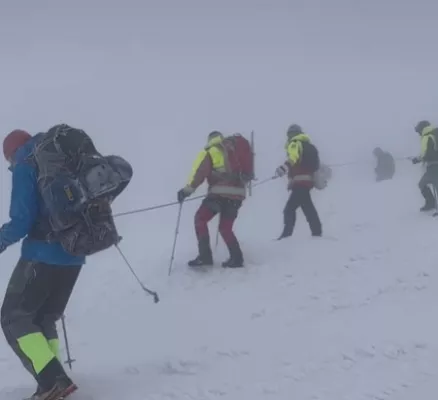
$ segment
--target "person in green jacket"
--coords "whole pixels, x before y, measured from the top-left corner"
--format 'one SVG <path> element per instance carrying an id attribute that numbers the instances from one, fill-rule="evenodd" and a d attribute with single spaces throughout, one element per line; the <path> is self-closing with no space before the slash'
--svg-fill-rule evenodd
<path id="1" fill-rule="evenodd" d="M 415 126 L 415 130 L 421 137 L 421 151 L 420 156 L 412 158 L 412 162 L 415 164 L 422 162 L 426 165 L 426 170 L 419 182 L 418 186 L 425 200 L 425 205 L 419 210 L 426 211 L 436 209 L 436 201 L 435 196 L 438 191 L 438 148 L 437 141 L 438 127 L 433 126 L 429 121 L 422 120 Z M 435 194 L 432 191 L 429 185 L 433 187 Z"/>

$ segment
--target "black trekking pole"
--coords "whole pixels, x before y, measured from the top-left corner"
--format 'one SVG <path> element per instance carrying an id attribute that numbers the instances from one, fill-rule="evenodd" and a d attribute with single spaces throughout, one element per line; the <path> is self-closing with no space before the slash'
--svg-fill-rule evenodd
<path id="1" fill-rule="evenodd" d="M 269 182 L 278 178 L 278 176 L 273 176 L 268 178 L 267 178 L 260 181 L 252 185 L 253 188 L 264 184 Z"/>
<path id="2" fill-rule="evenodd" d="M 175 228 L 174 238 L 171 256 L 170 263 L 169 262 L 168 276 L 172 275 L 171 274 L 176 249 L 177 239 L 179 232 L 181 217 L 182 212 L 183 202 L 181 202 L 179 208 L 177 217 L 176 230 Z"/>
<path id="3" fill-rule="evenodd" d="M 65 363 L 69 365 L 70 370 L 72 370 L 72 363 L 76 361 L 76 360 L 71 358 L 69 345 L 65 320 L 65 315 L 62 315 L 61 319 L 63 331 L 64 338 L 66 349 L 67 356 L 67 360 Z"/>
<path id="4" fill-rule="evenodd" d="M 146 287 L 141 281 L 135 272 L 125 255 L 122 251 L 118 245 L 114 245 L 120 254 L 128 268 L 129 268 L 132 274 L 135 278 L 139 284 L 143 291 L 154 298 L 154 302 L 157 303 L 159 302 L 159 297 L 157 293 L 157 292 L 151 290 Z"/>

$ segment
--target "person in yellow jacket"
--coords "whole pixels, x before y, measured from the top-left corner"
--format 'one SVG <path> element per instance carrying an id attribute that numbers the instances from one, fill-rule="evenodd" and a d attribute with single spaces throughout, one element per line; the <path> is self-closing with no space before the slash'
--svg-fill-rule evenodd
<path id="1" fill-rule="evenodd" d="M 438 128 L 434 126 L 428 121 L 421 121 L 416 125 L 415 130 L 421 137 L 421 152 L 419 157 L 414 157 L 411 161 L 415 164 L 422 162 L 426 165 L 426 170 L 419 182 L 418 186 L 425 200 L 425 205 L 419 211 L 428 211 L 436 209 L 436 199 L 435 197 L 438 192 L 438 145 L 437 140 Z M 429 186 L 430 185 L 434 188 L 435 196 Z"/>
<path id="2" fill-rule="evenodd" d="M 183 202 L 185 198 L 191 195 L 205 180 L 208 184 L 208 193 L 195 215 L 195 230 L 198 242 L 198 257 L 188 262 L 188 266 L 202 266 L 213 265 L 213 260 L 208 227 L 208 223 L 218 214 L 220 214 L 219 231 L 230 253 L 230 258 L 222 264 L 223 267 L 234 268 L 243 267 L 244 261 L 240 245 L 233 231 L 233 226 L 243 201 L 246 196 L 246 188 L 244 182 L 231 179 L 226 173 L 224 153 L 216 146 L 224 139 L 223 134 L 217 131 L 212 131 L 208 137 L 208 144 L 198 155 L 194 163 L 191 175 L 186 186 L 178 191 L 177 197 L 179 202 Z"/>
<path id="3" fill-rule="evenodd" d="M 312 200 L 310 192 L 314 185 L 314 173 L 319 169 L 320 165 L 318 151 L 315 146 L 311 143 L 309 136 L 304 133 L 299 125 L 294 124 L 289 127 L 287 133 L 287 141 L 285 147 L 287 158 L 286 162 L 277 168 L 275 175 L 279 177 L 288 174 L 289 183 L 287 189 L 292 190 L 284 210 L 284 229 L 278 240 L 291 236 L 293 232 L 296 220 L 296 210 L 301 207 L 311 230 L 312 236 L 322 236 L 322 226 L 316 209 Z"/>

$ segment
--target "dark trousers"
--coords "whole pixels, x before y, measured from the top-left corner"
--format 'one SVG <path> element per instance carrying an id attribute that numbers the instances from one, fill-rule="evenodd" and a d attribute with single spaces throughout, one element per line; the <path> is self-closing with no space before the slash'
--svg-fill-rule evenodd
<path id="1" fill-rule="evenodd" d="M 42 386 L 46 386 L 39 377 L 44 375 L 44 368 L 51 362 L 53 372 L 58 374 L 63 371 L 59 358 L 59 341 L 55 322 L 60 319 L 64 312 L 80 271 L 81 266 L 57 266 L 20 259 L 11 276 L 1 309 L 1 326 L 8 343 L 22 362 L 24 366 Z M 54 369 L 54 362 L 58 363 Z"/>
<path id="2" fill-rule="evenodd" d="M 427 167 L 426 171 L 423 175 L 418 184 L 420 190 L 425 200 L 425 207 L 431 208 L 435 206 L 436 200 L 434 194 L 430 188 L 429 185 L 433 187 L 435 191 L 438 191 L 438 165 L 432 165 Z"/>
<path id="3" fill-rule="evenodd" d="M 297 186 L 293 188 L 289 198 L 284 209 L 284 229 L 281 237 L 287 237 L 292 235 L 296 221 L 296 210 L 301 207 L 308 223 L 313 236 L 320 236 L 322 233 L 322 226 L 316 209 L 311 198 L 310 189 L 305 187 Z"/>
<path id="4" fill-rule="evenodd" d="M 210 243 L 210 239 L 208 227 L 208 223 L 219 213 L 219 232 L 225 243 L 230 253 L 230 257 L 238 259 L 242 258 L 240 247 L 237 239 L 233 231 L 233 226 L 238 214 L 238 212 L 242 204 L 242 200 L 235 200 L 220 196 L 216 196 L 210 195 L 205 198 L 195 215 L 195 230 L 198 241 L 199 255 L 202 259 L 208 260 L 212 260 L 212 253 Z"/>

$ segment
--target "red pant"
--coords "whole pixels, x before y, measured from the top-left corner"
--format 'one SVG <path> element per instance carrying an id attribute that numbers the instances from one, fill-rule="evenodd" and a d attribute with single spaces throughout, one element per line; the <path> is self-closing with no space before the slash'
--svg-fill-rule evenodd
<path id="1" fill-rule="evenodd" d="M 219 213 L 220 215 L 219 228 L 219 232 L 227 246 L 231 246 L 237 242 L 237 240 L 233 232 L 233 225 L 238 215 L 238 211 L 241 207 L 242 201 L 238 200 L 234 200 L 222 197 L 207 196 L 201 205 L 195 215 L 195 229 L 198 241 L 209 237 L 208 222 Z"/>

